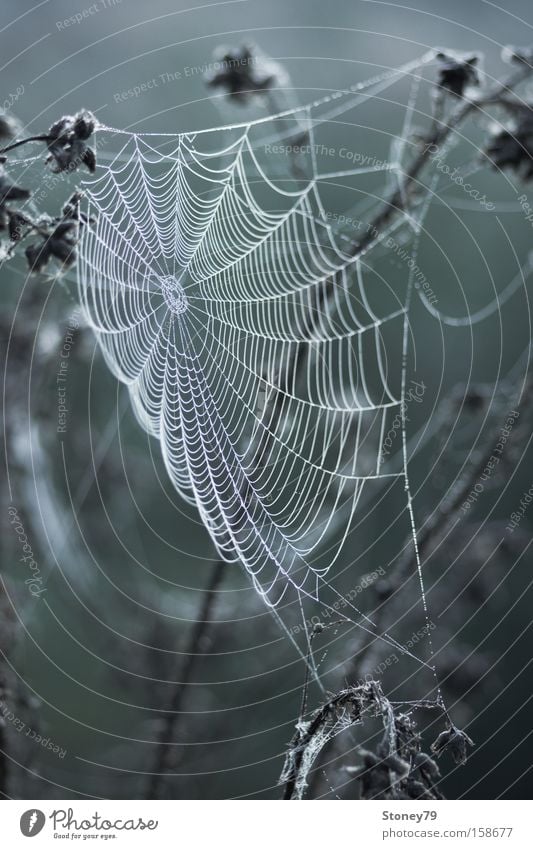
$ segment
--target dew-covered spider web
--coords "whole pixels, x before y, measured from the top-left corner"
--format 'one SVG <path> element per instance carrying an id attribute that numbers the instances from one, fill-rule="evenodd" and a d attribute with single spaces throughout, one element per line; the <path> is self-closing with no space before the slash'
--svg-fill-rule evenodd
<path id="1" fill-rule="evenodd" d="M 127 387 L 140 425 L 160 442 L 167 473 L 180 496 L 196 506 L 221 558 L 242 564 L 265 603 L 277 610 L 288 592 L 316 600 L 330 584 L 332 566 L 348 546 L 360 504 L 385 482 L 401 486 L 425 610 L 425 600 L 408 479 L 405 422 L 410 300 L 416 284 L 412 263 L 404 262 L 390 281 L 372 263 L 373 251 L 393 232 L 408 229 L 413 255 L 425 205 L 396 216 L 375 239 L 359 225 L 403 179 L 408 136 L 418 89 L 417 71 L 432 58 L 425 57 L 417 62 L 301 108 L 224 128 L 172 134 L 130 133 L 100 125 L 97 131 L 99 163 L 95 177 L 84 183 L 87 211 L 95 222 L 84 234 L 79 250 L 78 275 L 81 300 L 110 369 Z M 407 83 L 411 94 L 385 161 L 354 156 L 366 129 L 357 123 L 357 108 L 378 95 L 384 103 L 392 86 Z M 351 602 L 340 614 L 374 635 L 374 623 Z M 343 145 L 353 156 L 343 155 L 337 139 L 349 112 Z M 396 434 L 396 422 L 401 425 L 391 451 L 384 449 L 388 434 Z M 392 634 L 375 635 L 398 647 Z M 327 134 L 336 132 L 337 142 L 328 148 Z M 340 215 L 342 197 L 350 216 Z M 414 659 L 431 666 L 431 657 Z M 357 249 L 366 237 L 368 249 Z"/>

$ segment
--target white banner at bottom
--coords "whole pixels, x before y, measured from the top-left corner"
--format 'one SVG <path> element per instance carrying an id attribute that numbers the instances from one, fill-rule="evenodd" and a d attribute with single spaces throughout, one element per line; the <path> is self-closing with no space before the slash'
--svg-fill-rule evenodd
<path id="1" fill-rule="evenodd" d="M 531 803 L 524 801 L 445 801 L 433 803 L 334 801 L 291 803 L 276 801 L 111 801 L 84 800 L 80 801 L 5 801 L 0 804 L 0 830 L 2 845 L 10 848 L 30 845 L 36 848 L 65 845 L 67 841 L 86 845 L 127 847 L 177 847 L 182 846 L 217 847 L 221 842 L 234 848 L 270 849 L 291 846 L 363 845 L 367 847 L 492 846 L 525 848 L 533 845 L 530 817 Z"/>

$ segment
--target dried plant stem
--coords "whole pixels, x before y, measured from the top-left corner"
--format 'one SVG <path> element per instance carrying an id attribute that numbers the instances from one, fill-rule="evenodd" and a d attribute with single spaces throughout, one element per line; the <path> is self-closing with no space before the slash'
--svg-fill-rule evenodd
<path id="1" fill-rule="evenodd" d="M 5 799 L 9 798 L 8 793 L 8 782 L 9 778 L 8 761 L 8 744 L 5 721 L 0 717 L 0 799 Z M 2 671 L 0 668 L 0 696 L 2 696 L 2 702 L 5 692 L 5 682 L 3 679 Z M 0 659 L 1 664 L 3 659 Z"/>
<path id="2" fill-rule="evenodd" d="M 1 149 L 0 150 L 0 157 L 11 151 L 15 149 L 28 143 L 35 142 L 46 142 L 51 141 L 51 137 L 48 135 L 37 135 L 28 137 L 13 143 Z"/>
<path id="3" fill-rule="evenodd" d="M 198 661 L 203 653 L 202 646 L 211 626 L 217 591 L 223 579 L 227 564 L 220 558 L 212 564 L 208 583 L 203 593 L 198 615 L 190 633 L 177 676 L 178 680 L 167 707 L 165 719 L 157 743 L 153 771 L 150 776 L 147 794 L 147 799 L 157 799 L 163 782 L 170 765 L 173 741 L 186 694 L 187 688 L 191 681 Z"/>
<path id="4" fill-rule="evenodd" d="M 422 561 L 428 549 L 438 539 L 445 535 L 454 522 L 458 510 L 466 499 L 473 486 L 485 469 L 493 454 L 500 433 L 500 425 L 497 425 L 486 437 L 473 462 L 426 521 L 418 537 L 419 554 Z M 380 589 L 378 606 L 371 612 L 377 635 L 386 628 L 385 617 L 389 601 L 402 586 L 417 565 L 411 545 L 407 545 L 397 563 L 384 588 Z M 375 644 L 375 640 L 365 634 L 362 646 L 353 655 L 352 661 L 346 670 L 345 677 L 347 681 L 355 681 L 361 678 L 361 667 Z M 310 777 L 309 788 L 311 796 L 320 795 L 322 768 L 316 768 Z M 533 394 L 530 389 L 522 395 L 521 411 L 522 415 L 533 403 Z M 335 750 L 335 740 L 329 748 L 329 763 L 333 763 L 343 753 Z M 435 702 L 426 704 L 426 707 L 437 706 Z M 320 755 L 324 754 L 325 746 Z"/>

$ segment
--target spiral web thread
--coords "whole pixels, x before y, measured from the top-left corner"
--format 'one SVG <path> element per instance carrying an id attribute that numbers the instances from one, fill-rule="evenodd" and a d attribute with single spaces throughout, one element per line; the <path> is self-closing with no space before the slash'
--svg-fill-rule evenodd
<path id="1" fill-rule="evenodd" d="M 195 504 L 222 558 L 242 563 L 265 602 L 275 609 L 291 586 L 301 596 L 316 598 L 346 540 L 363 493 L 388 477 L 403 482 L 412 521 L 405 446 L 405 408 L 408 311 L 413 279 L 406 269 L 403 292 L 395 292 L 370 266 L 367 256 L 351 257 L 348 240 L 338 232 L 324 210 L 322 187 L 370 171 L 385 171 L 389 186 L 401 178 L 402 143 L 396 145 L 397 164 L 319 173 L 313 142 L 315 129 L 429 61 L 424 59 L 301 109 L 246 124 L 195 133 L 135 134 L 100 126 L 97 133 L 120 139 L 120 151 L 84 185 L 89 213 L 97 219 L 81 240 L 78 265 L 80 298 L 111 371 L 128 387 L 135 414 L 145 431 L 160 440 L 164 462 L 174 487 L 186 501 Z M 269 171 L 264 142 L 289 125 L 307 133 L 311 154 L 298 180 Z M 402 421 L 403 453 L 400 472 L 383 453 L 383 438 L 399 415 Z M 373 634 L 373 622 L 350 604 L 358 625 Z M 406 135 L 415 99 L 415 84 L 402 135 Z M 314 560 L 328 542 L 327 566 Z M 304 353 L 302 369 L 294 369 L 296 352 Z M 399 646 L 389 634 L 377 637 Z M 419 568 L 423 604 L 426 609 L 422 575 Z"/>

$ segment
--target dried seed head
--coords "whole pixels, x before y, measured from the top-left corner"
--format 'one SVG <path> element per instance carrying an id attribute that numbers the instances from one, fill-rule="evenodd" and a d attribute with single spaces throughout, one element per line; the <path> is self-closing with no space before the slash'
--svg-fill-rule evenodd
<path id="1" fill-rule="evenodd" d="M 85 165 L 92 174 L 96 169 L 96 155 L 93 149 L 86 144 L 87 140 L 93 135 L 96 125 L 96 121 L 93 115 L 86 109 L 73 116 L 64 116 L 52 125 L 48 133 L 49 139 L 47 144 L 49 153 L 47 160 L 54 173 L 77 170 L 81 165 Z"/>
<path id="2" fill-rule="evenodd" d="M 431 746 L 431 751 L 438 756 L 442 755 L 445 751 L 449 751 L 455 763 L 459 765 L 465 765 L 467 758 L 467 747 L 474 745 L 472 740 L 465 732 L 458 729 L 454 725 L 450 725 L 445 731 L 441 732 L 436 740 Z"/>
<path id="3" fill-rule="evenodd" d="M 479 86 L 479 77 L 476 68 L 479 60 L 478 56 L 474 55 L 467 57 L 461 57 L 441 52 L 437 54 L 437 58 L 441 64 L 438 73 L 437 85 L 454 96 L 459 98 L 463 97 L 467 89 Z"/>
<path id="4" fill-rule="evenodd" d="M 272 60 L 261 54 L 256 48 L 246 45 L 236 48 L 221 48 L 215 55 L 216 69 L 204 77 L 208 86 L 225 90 L 230 98 L 243 104 L 253 97 L 271 88 L 283 75 L 280 66 Z"/>

